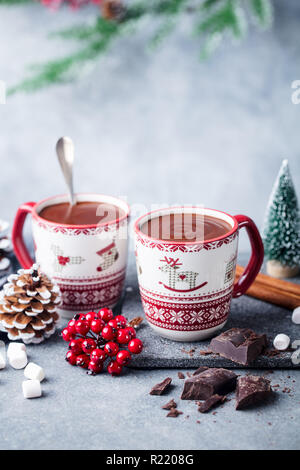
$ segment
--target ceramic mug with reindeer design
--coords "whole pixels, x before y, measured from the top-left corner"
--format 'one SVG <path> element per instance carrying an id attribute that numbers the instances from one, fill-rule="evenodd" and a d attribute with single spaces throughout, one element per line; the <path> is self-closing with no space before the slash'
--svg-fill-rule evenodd
<path id="1" fill-rule="evenodd" d="M 151 327 L 159 334 L 167 338 L 178 341 L 196 341 L 210 337 L 225 325 L 228 317 L 232 297 L 238 297 L 245 293 L 255 278 L 262 264 L 264 251 L 259 231 L 253 221 L 245 215 L 232 216 L 220 211 L 199 207 L 188 207 L 184 206 L 157 210 L 142 216 L 135 222 L 136 258 L 140 292 L 146 317 Z M 240 279 L 234 284 L 239 230 L 245 227 L 250 240 L 252 251 L 249 263 Z"/>
<path id="2" fill-rule="evenodd" d="M 104 307 L 113 307 L 118 301 L 121 295 L 125 278 L 128 239 L 127 231 L 129 208 L 126 202 L 113 197 L 95 194 L 77 194 L 77 204 L 70 210 L 67 195 L 51 197 L 38 203 L 30 202 L 24 204 L 19 208 L 15 218 L 12 234 L 12 239 L 16 255 L 23 268 L 29 268 L 33 262 L 23 240 L 23 226 L 27 215 L 31 213 L 36 262 L 40 264 L 42 270 L 57 282 L 61 290 L 63 302 L 60 309 L 60 314 L 66 317 L 71 317 L 74 313 L 90 311 Z"/>

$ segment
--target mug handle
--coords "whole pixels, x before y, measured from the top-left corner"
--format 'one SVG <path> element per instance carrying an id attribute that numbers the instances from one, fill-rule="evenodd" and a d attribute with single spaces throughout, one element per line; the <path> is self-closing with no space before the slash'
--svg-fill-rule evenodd
<path id="1" fill-rule="evenodd" d="M 264 249 L 262 240 L 258 229 L 252 219 L 244 215 L 238 215 L 234 216 L 238 223 L 238 230 L 245 227 L 250 241 L 252 253 L 249 261 L 242 275 L 234 285 L 233 292 L 233 298 L 239 297 L 245 293 L 248 289 L 254 280 L 260 270 L 261 266 L 263 262 L 264 254 Z"/>
<path id="2" fill-rule="evenodd" d="M 22 267 L 26 269 L 30 268 L 34 262 L 30 255 L 26 246 L 24 242 L 23 235 L 23 228 L 27 214 L 32 213 L 33 207 L 37 204 L 34 202 L 28 202 L 20 206 L 15 217 L 12 230 L 12 240 L 14 251 L 19 262 Z"/>

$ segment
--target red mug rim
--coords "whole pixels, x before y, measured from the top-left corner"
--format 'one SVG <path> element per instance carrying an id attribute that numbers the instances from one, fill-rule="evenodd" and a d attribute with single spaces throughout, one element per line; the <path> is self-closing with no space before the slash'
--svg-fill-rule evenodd
<path id="1" fill-rule="evenodd" d="M 128 218 L 130 214 L 130 207 L 128 203 L 121 199 L 116 197 L 97 193 L 76 193 L 75 196 L 83 197 L 87 196 L 86 202 L 98 202 L 90 200 L 92 196 L 99 198 L 99 202 L 106 202 L 100 200 L 102 197 L 111 199 L 112 203 L 114 203 L 125 212 L 123 216 L 111 221 L 95 224 L 75 225 L 59 223 L 50 221 L 39 216 L 37 209 L 39 206 L 49 201 L 61 198 L 68 200 L 68 194 L 62 194 L 48 197 L 36 203 L 35 204 L 32 209 L 32 217 L 45 224 L 57 227 L 61 227 L 71 229 L 85 229 L 90 228 L 92 229 L 120 223 Z"/>
<path id="2" fill-rule="evenodd" d="M 223 211 L 195 205 L 196 206 L 174 206 L 167 208 L 167 207 L 154 210 L 144 214 L 137 219 L 134 225 L 134 231 L 142 237 L 152 241 L 159 242 L 164 244 L 179 245 L 194 245 L 205 244 L 221 240 L 226 238 L 230 236 L 236 232 L 238 228 L 238 223 L 235 217 Z M 231 230 L 222 236 L 206 240 L 200 241 L 186 241 L 166 240 L 155 238 L 148 235 L 141 231 L 139 225 L 141 220 L 149 216 L 151 220 L 153 214 L 162 211 L 171 211 L 175 209 L 183 209 L 181 210 L 190 209 L 200 209 L 204 211 L 210 211 L 225 215 L 230 218 L 233 222 L 233 226 Z"/>

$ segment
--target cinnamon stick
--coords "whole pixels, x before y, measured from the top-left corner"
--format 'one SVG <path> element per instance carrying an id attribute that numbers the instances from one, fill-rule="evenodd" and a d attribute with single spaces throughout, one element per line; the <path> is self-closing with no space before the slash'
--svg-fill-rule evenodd
<path id="1" fill-rule="evenodd" d="M 284 307 L 288 309 L 293 309 L 300 305 L 300 285 L 271 277 L 261 273 L 259 273 L 255 280 L 245 294 L 264 301 Z M 241 266 L 236 266 L 236 279 L 238 279 L 245 269 Z"/>

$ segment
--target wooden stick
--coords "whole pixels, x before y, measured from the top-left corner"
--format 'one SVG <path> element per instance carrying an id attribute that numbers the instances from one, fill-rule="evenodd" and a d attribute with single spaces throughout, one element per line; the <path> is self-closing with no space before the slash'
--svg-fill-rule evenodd
<path id="1" fill-rule="evenodd" d="M 254 282 L 247 291 L 246 294 L 255 298 L 281 306 L 289 309 L 293 309 L 300 305 L 300 285 L 281 280 L 259 273 Z M 238 279 L 242 273 L 244 268 L 240 266 L 237 266 L 236 271 L 236 278 Z"/>
<path id="2" fill-rule="evenodd" d="M 259 273 L 256 277 L 255 282 L 261 282 L 265 285 L 271 287 L 275 287 L 287 293 L 288 292 L 295 294 L 300 297 L 300 284 L 297 284 L 272 277 L 265 274 Z M 236 268 L 236 275 L 241 276 L 245 268 L 241 266 L 237 265 Z"/>

